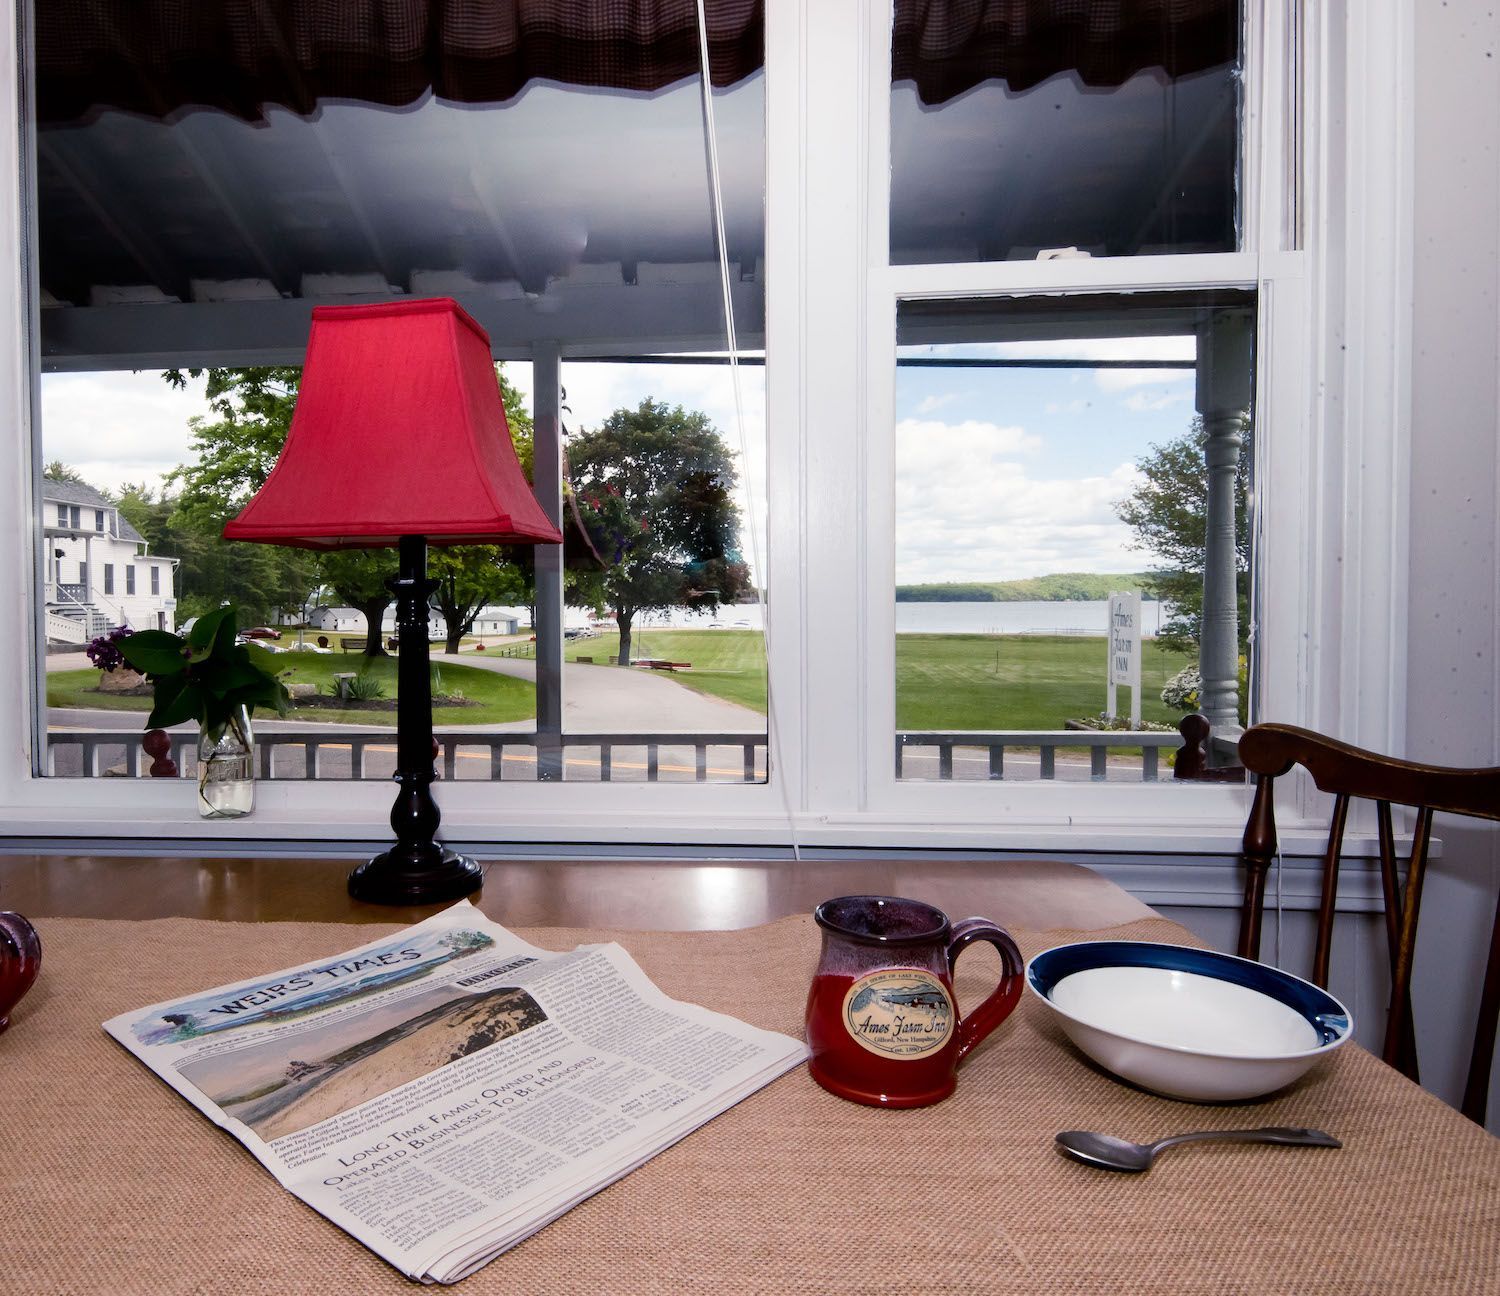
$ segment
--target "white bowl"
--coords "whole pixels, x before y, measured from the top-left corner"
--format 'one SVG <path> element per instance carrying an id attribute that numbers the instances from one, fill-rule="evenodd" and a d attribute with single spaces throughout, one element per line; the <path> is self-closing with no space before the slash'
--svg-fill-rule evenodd
<path id="1" fill-rule="evenodd" d="M 1025 978 L 1030 991 L 1051 1010 L 1064 1033 L 1082 1051 L 1117 1077 L 1165 1096 L 1203 1102 L 1240 1101 L 1269 1093 L 1288 1085 L 1351 1037 L 1353 1026 L 1349 1011 L 1333 996 L 1313 984 L 1263 964 L 1203 949 L 1129 941 L 1098 941 L 1056 947 L 1032 958 Z"/>

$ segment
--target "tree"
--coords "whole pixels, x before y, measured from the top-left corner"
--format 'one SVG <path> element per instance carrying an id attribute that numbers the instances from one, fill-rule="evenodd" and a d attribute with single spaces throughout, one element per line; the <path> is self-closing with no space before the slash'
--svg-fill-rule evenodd
<path id="1" fill-rule="evenodd" d="M 534 580 L 530 566 L 514 559 L 512 550 L 502 546 L 452 546 L 432 549 L 429 555 L 428 572 L 437 582 L 433 600 L 445 620 L 445 653 L 457 654 L 462 637 L 471 630 L 477 615 L 486 606 L 494 604 L 527 604 L 533 599 Z M 531 478 L 534 441 L 533 421 L 520 394 L 497 365 L 497 375 L 513 445 L 527 479 Z"/>
<path id="2" fill-rule="evenodd" d="M 183 606 L 201 613 L 227 600 L 237 604 L 247 620 L 270 620 L 282 609 L 299 608 L 318 580 L 319 560 L 310 550 L 222 541 L 222 526 L 242 509 L 269 476 L 289 430 L 301 370 L 290 366 L 188 370 L 192 375 L 207 374 L 206 395 L 216 418 L 196 417 L 190 421 L 193 462 L 178 466 L 165 476 L 164 498 L 169 492 L 174 505 L 168 521 L 174 536 L 167 551 L 182 559 L 179 574 Z M 185 387 L 184 371 L 173 369 L 162 375 L 171 386 Z"/>
<path id="3" fill-rule="evenodd" d="M 532 598 L 533 582 L 527 569 L 510 558 L 510 550 L 501 546 L 455 546 L 430 550 L 428 572 L 437 581 L 432 601 L 443 616 L 445 625 L 445 653 L 456 654 L 463 636 L 469 633 L 478 614 L 485 607 L 493 604 L 526 605 Z"/>
<path id="4" fill-rule="evenodd" d="M 330 585 L 343 603 L 364 615 L 367 625 L 365 657 L 387 656 L 382 640 L 382 623 L 385 610 L 395 599 L 388 583 L 397 573 L 396 549 L 390 548 L 324 550 L 320 555 L 318 564 L 324 583 Z"/>
<path id="5" fill-rule="evenodd" d="M 749 588 L 749 574 L 737 547 L 739 514 L 731 495 L 738 477 L 728 447 L 704 414 L 647 400 L 634 410 L 618 409 L 596 430 L 580 432 L 568 442 L 568 455 L 580 513 L 606 566 L 597 581 L 598 598 L 613 609 L 619 633 L 619 663 L 629 665 L 633 622 L 639 613 L 679 606 L 701 614 L 711 612 Z M 582 590 L 574 590 L 574 602 L 590 602 Z"/>
<path id="6" fill-rule="evenodd" d="M 1170 619 L 1162 625 L 1158 641 L 1165 647 L 1196 655 L 1201 632 L 1203 571 L 1205 566 L 1207 473 L 1204 451 L 1206 437 L 1201 420 L 1195 418 L 1190 432 L 1164 445 L 1152 445 L 1150 453 L 1136 462 L 1145 480 L 1115 506 L 1118 516 L 1136 533 L 1136 547 L 1151 552 L 1165 565 L 1150 573 L 1149 586 L 1173 610 Z M 1247 432 L 1237 465 L 1235 483 L 1235 541 L 1241 654 L 1247 649 L 1249 557 L 1248 482 L 1251 442 Z"/>
<path id="7" fill-rule="evenodd" d="M 50 461 L 45 466 L 43 472 L 44 477 L 56 481 L 77 484 L 86 486 L 90 485 L 86 480 L 76 469 L 59 461 Z"/>

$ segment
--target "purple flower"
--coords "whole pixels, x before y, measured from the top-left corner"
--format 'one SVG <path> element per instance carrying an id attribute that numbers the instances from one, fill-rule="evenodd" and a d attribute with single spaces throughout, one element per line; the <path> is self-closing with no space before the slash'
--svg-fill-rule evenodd
<path id="1" fill-rule="evenodd" d="M 85 650 L 92 663 L 101 670 L 108 671 L 120 668 L 126 665 L 125 660 L 119 648 L 120 643 L 134 632 L 129 626 L 123 625 L 112 630 L 106 635 L 97 637 L 88 644 Z"/>

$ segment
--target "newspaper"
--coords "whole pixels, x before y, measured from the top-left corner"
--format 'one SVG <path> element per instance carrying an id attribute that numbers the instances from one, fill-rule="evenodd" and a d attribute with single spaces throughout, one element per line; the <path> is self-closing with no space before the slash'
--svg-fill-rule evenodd
<path id="1" fill-rule="evenodd" d="M 210 1119 L 236 1136 L 292 1192 L 410 1277 L 427 1282 L 454 1283 L 806 1058 L 804 1043 L 665 996 L 617 944 L 582 946 L 563 954 L 535 948 L 464 901 L 404 931 L 339 955 L 115 1017 L 103 1028 Z"/>

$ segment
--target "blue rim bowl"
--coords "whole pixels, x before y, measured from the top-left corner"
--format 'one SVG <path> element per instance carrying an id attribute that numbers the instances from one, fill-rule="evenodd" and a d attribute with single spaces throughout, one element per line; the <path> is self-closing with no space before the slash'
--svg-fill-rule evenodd
<path id="1" fill-rule="evenodd" d="M 1239 1102 L 1271 1093 L 1291 1083 L 1350 1038 L 1354 1027 L 1349 1010 L 1326 990 L 1285 972 L 1253 961 L 1198 948 L 1133 941 L 1093 941 L 1060 946 L 1033 957 L 1026 969 L 1027 988 L 1052 1012 L 1060 1028 L 1079 1049 L 1118 1078 L 1165 1096 L 1201 1102 Z M 1060 984 L 1076 974 L 1139 968 L 1146 972 L 1090 980 L 1086 1000 L 1062 1006 L 1054 1000 Z M 1289 1047 L 1268 1038 L 1256 1041 L 1257 1023 L 1271 1017 L 1307 1040 L 1306 1047 Z M 1077 999 L 1070 988 L 1061 997 Z"/>

